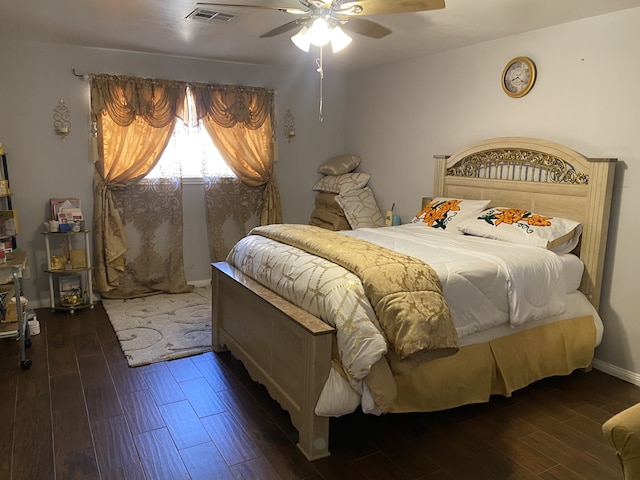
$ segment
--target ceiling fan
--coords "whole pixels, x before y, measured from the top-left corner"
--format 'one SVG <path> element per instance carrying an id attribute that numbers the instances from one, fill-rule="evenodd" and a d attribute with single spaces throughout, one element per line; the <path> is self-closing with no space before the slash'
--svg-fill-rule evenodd
<path id="1" fill-rule="evenodd" d="M 299 16 L 299 17 L 261 35 L 260 38 L 274 37 L 300 26 L 302 31 L 292 37 L 292 41 L 301 49 L 308 51 L 310 44 L 321 46 L 331 42 L 334 52 L 340 50 L 350 43 L 351 39 L 342 29 L 364 36 L 376 39 L 382 38 L 393 32 L 389 29 L 375 22 L 360 17 L 365 16 L 417 12 L 445 8 L 445 0 L 358 0 L 354 1 L 336 0 L 298 0 L 303 8 L 281 7 L 244 4 L 199 2 L 198 5 L 203 5 L 221 7 L 239 7 L 278 11 Z"/>
<path id="2" fill-rule="evenodd" d="M 418 12 L 445 8 L 445 0 L 298 0 L 303 8 L 281 7 L 246 4 L 199 2 L 196 4 L 219 7 L 236 7 L 278 11 L 298 16 L 299 17 L 261 35 L 260 38 L 274 37 L 301 26 L 298 33 L 290 38 L 300 50 L 308 52 L 312 44 L 320 47 L 320 57 L 316 59 L 317 71 L 320 76 L 320 89 L 319 120 L 323 121 L 322 79 L 324 75 L 323 66 L 323 46 L 331 43 L 333 52 L 341 51 L 353 40 L 342 30 L 344 29 L 357 34 L 376 39 L 382 38 L 392 33 L 391 30 L 373 21 L 359 17 L 363 16 Z"/>

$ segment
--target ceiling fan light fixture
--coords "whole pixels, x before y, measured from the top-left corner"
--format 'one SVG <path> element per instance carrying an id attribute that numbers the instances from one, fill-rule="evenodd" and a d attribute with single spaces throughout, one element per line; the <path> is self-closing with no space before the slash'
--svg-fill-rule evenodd
<path id="1" fill-rule="evenodd" d="M 292 42 L 300 49 L 308 53 L 310 49 L 311 42 L 308 35 L 309 29 L 307 26 L 303 26 L 303 28 L 295 35 L 291 37 Z"/>
<path id="2" fill-rule="evenodd" d="M 295 35 L 291 37 L 292 42 L 299 48 L 304 51 L 309 52 L 311 44 L 321 46 L 331 43 L 333 52 L 339 52 L 351 43 L 352 39 L 340 26 L 330 27 L 324 19 L 320 18 L 314 21 L 311 27 L 305 26 Z M 315 31 L 313 30 L 315 25 L 318 25 Z"/>
<path id="3" fill-rule="evenodd" d="M 311 44 L 318 46 L 323 46 L 329 43 L 331 39 L 331 31 L 327 21 L 321 17 L 314 20 L 311 26 L 308 30 L 307 35 L 309 39 Z"/>
<path id="4" fill-rule="evenodd" d="M 331 43 L 333 52 L 336 53 L 342 50 L 346 47 L 352 42 L 352 38 L 344 32 L 342 28 L 336 25 L 331 32 Z"/>

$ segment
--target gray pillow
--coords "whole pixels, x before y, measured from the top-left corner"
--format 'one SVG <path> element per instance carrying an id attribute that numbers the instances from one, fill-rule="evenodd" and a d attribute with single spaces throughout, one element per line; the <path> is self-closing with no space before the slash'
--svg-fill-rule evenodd
<path id="1" fill-rule="evenodd" d="M 352 172 L 360 163 L 361 159 L 360 157 L 353 155 L 341 155 L 330 158 L 318 168 L 318 173 L 329 175 L 339 175 Z"/>

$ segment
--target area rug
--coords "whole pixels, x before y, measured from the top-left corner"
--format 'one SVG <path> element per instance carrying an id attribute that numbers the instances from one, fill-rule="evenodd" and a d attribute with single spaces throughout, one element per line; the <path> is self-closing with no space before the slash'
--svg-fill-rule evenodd
<path id="1" fill-rule="evenodd" d="M 141 298 L 121 300 L 103 299 L 102 302 L 130 367 L 137 366 L 194 355 L 211 350 L 211 286 L 196 286 L 192 292 L 183 294 L 159 294 Z"/>

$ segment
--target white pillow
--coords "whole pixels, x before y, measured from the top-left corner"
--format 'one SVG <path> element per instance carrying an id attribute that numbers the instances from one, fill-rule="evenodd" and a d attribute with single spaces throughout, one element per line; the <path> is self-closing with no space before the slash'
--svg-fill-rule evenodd
<path id="1" fill-rule="evenodd" d="M 330 158 L 318 168 L 318 173 L 326 175 L 339 175 L 352 172 L 360 164 L 361 158 L 355 155 L 341 155 Z"/>
<path id="2" fill-rule="evenodd" d="M 313 186 L 313 190 L 341 194 L 353 190 L 360 189 L 366 186 L 370 178 L 370 175 L 366 173 L 346 173 L 348 174 L 336 175 L 327 175 L 322 178 Z"/>
<path id="3" fill-rule="evenodd" d="M 462 234 L 457 227 L 462 221 L 468 218 L 474 218 L 487 208 L 491 200 L 471 200 L 447 197 L 439 197 L 430 201 L 411 221 L 411 223 L 423 223 L 429 227 L 439 229 L 456 234 Z"/>
<path id="4" fill-rule="evenodd" d="M 555 251 L 559 253 L 567 253 L 573 250 L 577 244 L 582 230 L 582 225 L 578 222 L 559 217 L 550 217 L 536 214 L 526 210 L 503 207 L 489 208 L 476 217 L 465 220 L 458 226 L 459 230 L 466 234 L 478 236 L 520 244 L 535 246 Z"/>
<path id="5" fill-rule="evenodd" d="M 336 202 L 341 206 L 348 221 L 352 229 L 368 227 L 384 227 L 384 219 L 375 200 L 373 193 L 369 187 L 350 191 L 335 197 Z"/>

